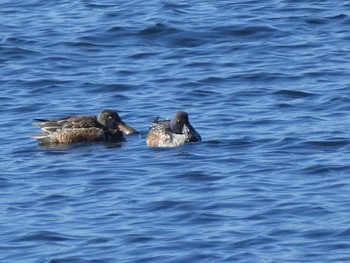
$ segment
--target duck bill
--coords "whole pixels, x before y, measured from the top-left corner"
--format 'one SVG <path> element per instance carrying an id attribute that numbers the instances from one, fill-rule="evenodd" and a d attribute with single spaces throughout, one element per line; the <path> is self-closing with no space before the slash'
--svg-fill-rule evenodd
<path id="1" fill-rule="evenodd" d="M 128 125 L 124 123 L 120 123 L 118 126 L 119 129 L 127 135 L 135 134 L 139 134 L 139 132 L 133 128 Z"/>
<path id="2" fill-rule="evenodd" d="M 185 133 L 188 138 L 188 141 L 195 142 L 199 142 L 201 141 L 201 137 L 198 132 L 194 129 L 192 125 L 187 125 L 185 124 L 183 129 L 184 135 Z"/>

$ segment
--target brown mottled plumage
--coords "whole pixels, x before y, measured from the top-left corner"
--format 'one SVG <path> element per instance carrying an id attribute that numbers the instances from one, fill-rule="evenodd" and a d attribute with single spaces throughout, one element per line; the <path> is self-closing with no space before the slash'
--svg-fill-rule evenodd
<path id="1" fill-rule="evenodd" d="M 63 143 L 67 144 L 71 143 L 89 141 L 123 141 L 125 138 L 123 133 L 130 134 L 137 133 L 137 131 L 124 123 L 116 112 L 111 110 L 104 110 L 97 116 L 71 116 L 49 120 L 37 120 L 41 122 L 35 124 L 40 127 L 42 131 L 41 134 L 33 136 L 33 138 L 38 139 L 41 144 L 58 144 Z"/>

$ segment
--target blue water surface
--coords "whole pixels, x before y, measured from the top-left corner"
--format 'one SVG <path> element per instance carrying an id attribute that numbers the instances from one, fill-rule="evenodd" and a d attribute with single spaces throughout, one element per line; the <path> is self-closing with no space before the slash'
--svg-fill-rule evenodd
<path id="1" fill-rule="evenodd" d="M 74 1 L 2 0 L 0 4 L 0 114 L 1 120 L 0 145 L 1 149 L 0 198 L 0 262 L 179 262 L 350 262 L 350 117 L 350 31 L 350 2 L 325 0 L 217 1 L 171 1 L 114 1 L 78 0 Z M 94 114 L 108 108 L 117 110 L 124 121 L 141 132 L 141 136 L 129 136 L 125 143 L 81 143 L 51 147 L 41 146 L 29 136 L 40 132 L 32 123 L 34 118 L 52 118 L 69 115 Z M 148 126 L 155 117 L 170 118 L 176 110 L 187 110 L 193 125 L 203 138 L 203 142 L 167 149 L 148 149 L 145 143 Z"/>

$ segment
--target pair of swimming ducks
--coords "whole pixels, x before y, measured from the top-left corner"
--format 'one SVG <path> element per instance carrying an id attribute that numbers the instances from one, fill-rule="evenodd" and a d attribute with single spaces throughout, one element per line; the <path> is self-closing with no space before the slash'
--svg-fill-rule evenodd
<path id="1" fill-rule="evenodd" d="M 41 119 L 37 119 L 38 123 L 34 123 L 41 128 L 42 133 L 32 137 L 39 140 L 40 144 L 66 144 L 78 142 L 97 141 L 103 141 L 120 142 L 125 140 L 124 134 L 128 135 L 133 134 L 138 134 L 137 131 L 122 121 L 119 115 L 114 110 L 104 110 L 97 116 L 70 116 L 51 120 Z M 150 129 L 146 137 L 146 142 L 149 147 L 174 147 L 182 145 L 188 142 L 197 142 L 201 141 L 201 137 L 189 122 L 189 118 L 187 113 L 183 111 L 177 111 L 171 120 L 160 120 L 157 117 L 151 125 Z"/>

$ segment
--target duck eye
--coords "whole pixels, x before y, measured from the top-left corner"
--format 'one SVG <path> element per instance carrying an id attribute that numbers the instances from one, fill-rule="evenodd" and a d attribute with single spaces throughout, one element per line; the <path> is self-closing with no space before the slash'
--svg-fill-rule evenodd
<path id="1" fill-rule="evenodd" d="M 113 118 L 110 114 L 108 117 L 110 120 L 113 119 Z"/>

